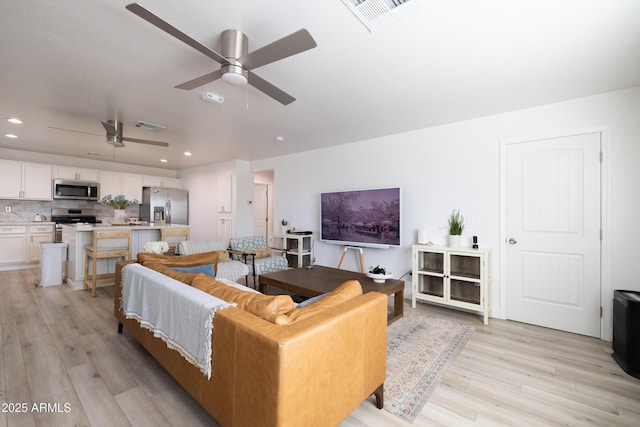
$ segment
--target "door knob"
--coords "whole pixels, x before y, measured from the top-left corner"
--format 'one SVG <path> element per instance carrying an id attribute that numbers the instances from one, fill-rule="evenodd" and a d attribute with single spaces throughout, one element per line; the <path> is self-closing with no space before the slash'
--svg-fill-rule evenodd
<path id="1" fill-rule="evenodd" d="M 517 244 L 517 241 L 513 238 L 509 238 L 508 243 L 513 245 Z"/>

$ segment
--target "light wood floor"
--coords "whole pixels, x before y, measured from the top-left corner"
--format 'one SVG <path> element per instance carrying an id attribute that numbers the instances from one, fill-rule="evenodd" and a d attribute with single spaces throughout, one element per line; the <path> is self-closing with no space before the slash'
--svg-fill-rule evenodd
<path id="1" fill-rule="evenodd" d="M 39 274 L 39 269 L 0 272 L 0 426 L 69 426 L 73 425 L 196 426 L 217 425 L 127 333 L 118 336 L 112 312 L 113 287 L 100 288 L 95 299 L 86 292 L 72 290 L 65 286 L 37 288 L 33 285 Z M 513 322 L 490 319 L 490 326 L 483 326 L 479 316 L 420 304 L 416 310 L 474 324 L 476 331 L 448 371 L 413 424 L 417 426 L 459 426 L 472 425 L 495 426 L 560 425 L 640 426 L 640 381 L 625 374 L 612 359 L 610 343 L 575 335 Z M 411 425 L 366 401 L 343 423 L 343 426 L 406 426 Z M 16 413 L 16 404 L 27 403 L 26 413 Z M 49 402 L 37 412 L 31 405 Z"/>

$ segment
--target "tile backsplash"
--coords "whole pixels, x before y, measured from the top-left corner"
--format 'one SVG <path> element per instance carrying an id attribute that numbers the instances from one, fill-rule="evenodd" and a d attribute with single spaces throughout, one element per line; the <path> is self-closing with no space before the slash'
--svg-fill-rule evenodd
<path id="1" fill-rule="evenodd" d="M 76 201 L 66 200 L 44 201 L 0 199 L 0 222 L 21 221 L 31 221 L 35 214 L 40 214 L 45 216 L 49 222 L 52 208 L 78 209 L 97 209 L 97 219 L 104 221 L 114 216 L 114 212 L 113 208 L 96 202 L 88 201 Z M 138 217 L 138 207 L 134 206 L 127 208 L 127 216 Z M 5 213 L 5 206 L 11 206 L 11 213 Z"/>

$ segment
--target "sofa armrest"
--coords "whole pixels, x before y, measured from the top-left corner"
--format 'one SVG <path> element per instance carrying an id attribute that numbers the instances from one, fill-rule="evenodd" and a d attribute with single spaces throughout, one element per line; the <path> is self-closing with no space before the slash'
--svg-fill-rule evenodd
<path id="1" fill-rule="evenodd" d="M 222 310 L 216 314 L 214 325 L 212 380 L 222 385 L 228 395 L 219 401 L 234 402 L 233 408 L 227 408 L 224 419 L 217 420 L 223 425 L 249 425 L 256 419 L 264 420 L 265 425 L 337 425 L 383 384 L 386 374 L 387 296 L 372 291 L 289 326 L 278 326 L 238 309 Z M 216 370 L 215 366 L 224 366 L 229 368 Z"/>
<path id="2" fill-rule="evenodd" d="M 120 302 L 122 294 L 122 270 L 126 265 L 136 263 L 138 262 L 135 260 L 127 260 L 123 261 L 117 261 L 115 269 L 115 276 L 114 299 L 114 315 L 118 320 L 121 325 L 124 321 L 124 317 L 120 309 Z M 119 332 L 121 332 L 121 326 L 119 326 Z"/>

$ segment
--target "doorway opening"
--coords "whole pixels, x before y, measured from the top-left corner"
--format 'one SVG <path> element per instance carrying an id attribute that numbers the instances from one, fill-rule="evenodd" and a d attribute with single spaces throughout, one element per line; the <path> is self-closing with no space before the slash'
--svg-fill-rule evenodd
<path id="1" fill-rule="evenodd" d="M 254 173 L 254 200 L 253 206 L 254 212 L 254 235 L 259 236 L 264 236 L 269 245 L 274 228 L 273 219 L 273 212 L 274 174 L 273 170 L 267 170 Z"/>

